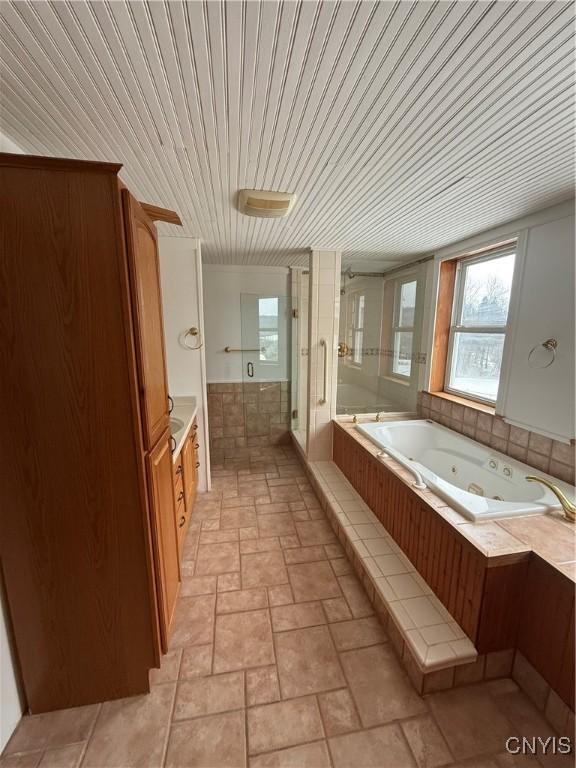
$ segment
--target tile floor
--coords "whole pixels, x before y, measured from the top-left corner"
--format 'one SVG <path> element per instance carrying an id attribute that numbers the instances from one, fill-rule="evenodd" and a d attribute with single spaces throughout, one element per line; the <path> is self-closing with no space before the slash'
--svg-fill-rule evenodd
<path id="1" fill-rule="evenodd" d="M 435 768 L 441 766 L 468 766 L 472 768 L 507 768 L 511 766 L 572 766 L 570 757 L 513 758 L 504 751 L 508 736 L 549 736 L 553 730 L 511 680 L 498 680 L 420 697 L 411 686 L 318 503 L 292 448 L 252 449 L 249 456 L 214 470 L 214 491 L 198 498 L 184 553 L 183 580 L 170 651 L 160 669 L 151 673 L 151 695 L 24 718 L 0 759 L 0 768 L 130 768 L 134 767 L 205 768 L 324 768 Z"/>

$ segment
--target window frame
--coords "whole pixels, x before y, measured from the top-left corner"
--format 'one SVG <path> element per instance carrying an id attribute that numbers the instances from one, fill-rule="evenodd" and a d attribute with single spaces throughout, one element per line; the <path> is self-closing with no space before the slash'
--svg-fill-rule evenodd
<path id="1" fill-rule="evenodd" d="M 391 340 L 392 354 L 389 367 L 388 375 L 403 382 L 409 382 L 412 375 L 412 365 L 413 361 L 412 356 L 410 361 L 410 372 L 407 374 L 401 373 L 394 370 L 394 365 L 396 349 L 396 334 L 400 332 L 407 332 L 412 333 L 412 355 L 413 355 L 416 310 L 418 295 L 418 281 L 415 275 L 396 278 L 396 284 L 394 287 L 394 304 L 391 329 Z M 402 286 L 410 283 L 415 283 L 414 319 L 412 326 L 400 326 L 401 303 Z"/>
<path id="2" fill-rule="evenodd" d="M 363 348 L 365 316 L 366 310 L 366 294 L 364 290 L 357 290 L 352 293 L 352 312 L 351 335 L 351 344 L 352 354 L 348 363 L 357 368 L 362 368 L 364 360 Z M 355 341 L 356 333 L 361 333 L 362 343 L 359 352 L 359 361 L 354 360 L 356 350 Z M 356 325 L 358 319 L 360 299 L 362 302 L 362 326 Z"/>
<path id="3" fill-rule="evenodd" d="M 507 335 L 510 330 L 510 320 L 513 292 L 514 274 L 516 269 L 518 254 L 517 242 L 495 249 L 485 250 L 479 253 L 462 257 L 456 260 L 456 272 L 455 276 L 451 318 L 447 343 L 447 349 L 443 391 L 449 394 L 474 402 L 495 407 L 497 402 L 503 375 L 504 349 Z M 466 271 L 471 265 L 494 260 L 508 256 L 514 254 L 514 263 L 506 323 L 502 325 L 470 326 L 458 324 L 457 319 L 461 321 L 466 280 Z M 449 386 L 454 353 L 455 337 L 456 333 L 498 334 L 503 336 L 503 351 L 497 392 L 494 400 Z"/>
<path id="4" fill-rule="evenodd" d="M 279 327 L 280 325 L 280 319 L 279 315 L 280 311 L 280 296 L 272 296 L 259 296 L 258 299 L 259 304 L 258 309 L 258 341 L 260 348 L 258 364 L 265 366 L 273 366 L 279 364 L 279 348 L 277 358 L 274 360 L 262 359 L 262 350 L 261 333 L 276 333 L 278 340 L 278 346 L 280 339 Z M 260 313 L 260 300 L 269 300 L 271 299 L 275 299 L 277 303 L 276 326 L 273 328 L 265 328 L 260 325 L 260 319 L 262 316 Z"/>

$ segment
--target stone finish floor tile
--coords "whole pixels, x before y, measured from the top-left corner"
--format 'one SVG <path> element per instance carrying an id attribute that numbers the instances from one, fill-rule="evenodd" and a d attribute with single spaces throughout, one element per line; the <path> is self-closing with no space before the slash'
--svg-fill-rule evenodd
<path id="1" fill-rule="evenodd" d="M 273 664 L 275 660 L 269 611 L 265 609 L 240 613 L 218 615 L 216 619 L 214 656 L 213 667 L 215 673 Z"/>
<path id="2" fill-rule="evenodd" d="M 268 587 L 268 597 L 270 607 L 289 604 L 294 602 L 291 588 L 289 584 L 274 586 Z"/>
<path id="3" fill-rule="evenodd" d="M 39 768 L 78 768 L 84 753 L 86 744 L 80 743 L 58 748 L 51 750 L 47 750 L 40 761 Z"/>
<path id="4" fill-rule="evenodd" d="M 254 589 L 237 590 L 218 594 L 216 608 L 217 614 L 228 613 L 233 613 L 248 610 L 253 610 L 268 607 L 266 588 L 252 588 Z"/>
<path id="5" fill-rule="evenodd" d="M 80 768 L 106 768 L 140 766 L 179 768 L 267 768 L 494 768 L 569 766 L 563 756 L 518 759 L 505 753 L 505 737 L 516 734 L 547 737 L 553 730 L 511 679 L 494 680 L 421 697 L 416 693 L 391 648 L 347 556 L 339 544 L 290 446 L 239 447 L 239 456 L 215 467 L 214 491 L 198 495 L 183 552 L 182 583 L 175 614 L 169 652 L 151 673 L 152 694 L 97 705 L 24 717 L 0 759 L 0 768 Z"/>
<path id="6" fill-rule="evenodd" d="M 366 731 L 329 738 L 330 749 L 332 754 L 334 768 L 350 768 L 359 764 L 364 768 L 411 768 L 416 765 L 413 757 L 398 725 L 393 724 Z"/>
<path id="7" fill-rule="evenodd" d="M 428 699 L 432 712 L 455 758 L 461 760 L 502 751 L 502 747 L 512 732 L 511 725 L 491 696 L 487 692 L 486 687 L 474 685 L 441 692 L 430 695 Z"/>
<path id="8" fill-rule="evenodd" d="M 288 573 L 294 596 L 295 602 L 304 602 L 339 597 L 342 593 L 328 561 L 302 563 L 288 566 Z"/>
<path id="9" fill-rule="evenodd" d="M 172 682 L 178 679 L 182 654 L 182 649 L 175 649 L 162 656 L 161 661 L 161 668 L 150 670 L 149 679 L 151 685 L 167 682 Z"/>
<path id="10" fill-rule="evenodd" d="M 320 602 L 312 602 L 273 607 L 271 613 L 273 631 L 277 632 L 319 625 L 326 623 L 325 615 Z"/>
<path id="11" fill-rule="evenodd" d="M 333 736 L 352 731 L 356 731 L 361 729 L 361 724 L 352 698 L 347 688 L 317 695 L 327 735 Z"/>
<path id="12" fill-rule="evenodd" d="M 240 561 L 239 548 L 237 542 L 229 542 L 218 544 L 200 544 L 198 548 L 198 554 L 196 560 L 196 575 L 215 574 L 221 574 L 240 570 Z"/>
<path id="13" fill-rule="evenodd" d="M 248 741 L 250 754 L 255 754 L 324 738 L 323 728 L 316 697 L 310 696 L 271 704 L 249 708 L 247 712 L 248 724 Z"/>
<path id="14" fill-rule="evenodd" d="M 271 703 L 280 699 L 279 685 L 276 666 L 270 666 L 246 671 L 246 678 L 247 705 L 252 706 L 260 704 Z"/>
<path id="15" fill-rule="evenodd" d="M 279 514 L 261 515 L 258 518 L 259 537 L 274 536 L 285 536 L 295 534 L 296 531 L 292 517 L 290 513 L 277 513 Z"/>
<path id="16" fill-rule="evenodd" d="M 365 618 L 339 622 L 331 625 L 330 630 L 336 647 L 338 651 L 343 651 L 377 644 L 385 642 L 387 638 L 378 618 L 375 616 Z"/>
<path id="17" fill-rule="evenodd" d="M 170 725 L 170 719 L 175 690 L 175 683 L 168 683 L 152 687 L 150 694 L 132 697 L 104 703 L 100 712 L 82 764 L 88 768 L 125 768 L 147 766 L 154 768 L 162 762 L 166 734 Z"/>
<path id="18" fill-rule="evenodd" d="M 382 645 L 369 647 L 345 652 L 340 655 L 347 679 L 364 727 L 368 727 L 389 722 L 393 720 L 422 714 L 427 708 L 422 698 L 417 694 L 390 647 Z"/>
<path id="19" fill-rule="evenodd" d="M 427 715 L 401 722 L 402 729 L 413 753 L 419 768 L 438 768 L 446 765 L 452 761 L 451 754 L 441 733 L 433 718 Z"/>
<path id="20" fill-rule="evenodd" d="M 179 598 L 173 622 L 172 634 L 169 645 L 171 649 L 194 645 L 203 645 L 213 642 L 214 612 L 216 596 L 214 594 L 204 596 Z"/>
<path id="21" fill-rule="evenodd" d="M 249 762 L 250 768 L 331 768 L 331 762 L 326 743 L 327 742 L 321 741 L 311 743 L 289 748 L 251 757 Z"/>
<path id="22" fill-rule="evenodd" d="M 222 674 L 181 681 L 177 688 L 173 719 L 181 720 L 243 708 L 245 704 L 244 695 L 244 677 L 242 671 Z"/>
<path id="23" fill-rule="evenodd" d="M 195 646 L 183 648 L 182 659 L 180 666 L 179 678 L 184 679 L 194 677 L 203 676 L 211 674 L 213 649 L 213 645 L 205 645 L 201 646 Z"/>
<path id="24" fill-rule="evenodd" d="M 374 612 L 371 604 L 362 586 L 358 580 L 353 574 L 338 577 L 339 585 L 347 600 L 354 617 L 359 618 L 372 615 Z"/>
<path id="25" fill-rule="evenodd" d="M 87 740 L 99 710 L 99 704 L 82 707 L 60 710 L 54 712 L 22 717 L 15 731 L 4 750 L 4 755 L 20 752 L 28 752 L 62 746 L 67 744 Z"/>
<path id="26" fill-rule="evenodd" d="M 288 583 L 288 574 L 281 551 L 272 551 L 259 553 L 242 555 L 242 584 L 244 589 L 255 587 L 272 586 Z"/>
<path id="27" fill-rule="evenodd" d="M 274 634 L 281 691 L 283 698 L 287 698 L 334 689 L 345 686 L 345 681 L 337 654 L 332 643 L 327 626 L 320 626 Z"/>
<path id="28" fill-rule="evenodd" d="M 165 764 L 166 768 L 246 768 L 245 716 L 242 711 L 238 711 L 174 723 L 170 734 Z"/>
<path id="29" fill-rule="evenodd" d="M 335 622 L 344 621 L 352 618 L 352 614 L 345 598 L 331 598 L 323 601 L 323 606 L 329 623 Z"/>

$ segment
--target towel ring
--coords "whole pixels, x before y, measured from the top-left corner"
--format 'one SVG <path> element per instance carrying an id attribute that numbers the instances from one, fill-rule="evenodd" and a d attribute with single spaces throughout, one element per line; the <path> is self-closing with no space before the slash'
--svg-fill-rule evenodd
<path id="1" fill-rule="evenodd" d="M 203 341 L 199 329 L 195 327 L 191 327 L 184 332 L 181 338 L 182 345 L 188 349 L 192 350 L 196 350 L 200 349 L 203 345 Z M 188 337 L 198 338 L 198 342 L 192 346 L 188 341 Z"/>
<path id="2" fill-rule="evenodd" d="M 556 339 L 551 338 L 543 342 L 534 346 L 530 351 L 527 358 L 530 366 L 534 354 L 538 349 L 542 348 L 551 353 L 550 358 L 544 365 L 531 365 L 531 367 L 538 369 L 543 369 L 551 366 L 554 362 L 556 358 L 556 352 L 558 345 L 558 343 Z"/>

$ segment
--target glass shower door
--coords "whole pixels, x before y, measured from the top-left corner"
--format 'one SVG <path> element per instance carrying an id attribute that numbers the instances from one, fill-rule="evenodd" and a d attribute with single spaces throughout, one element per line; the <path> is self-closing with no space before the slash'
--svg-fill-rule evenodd
<path id="1" fill-rule="evenodd" d="M 243 293 L 241 299 L 242 373 L 246 446 L 251 447 L 289 443 L 290 417 L 290 353 L 291 303 L 289 297 L 269 294 L 251 294 Z"/>

